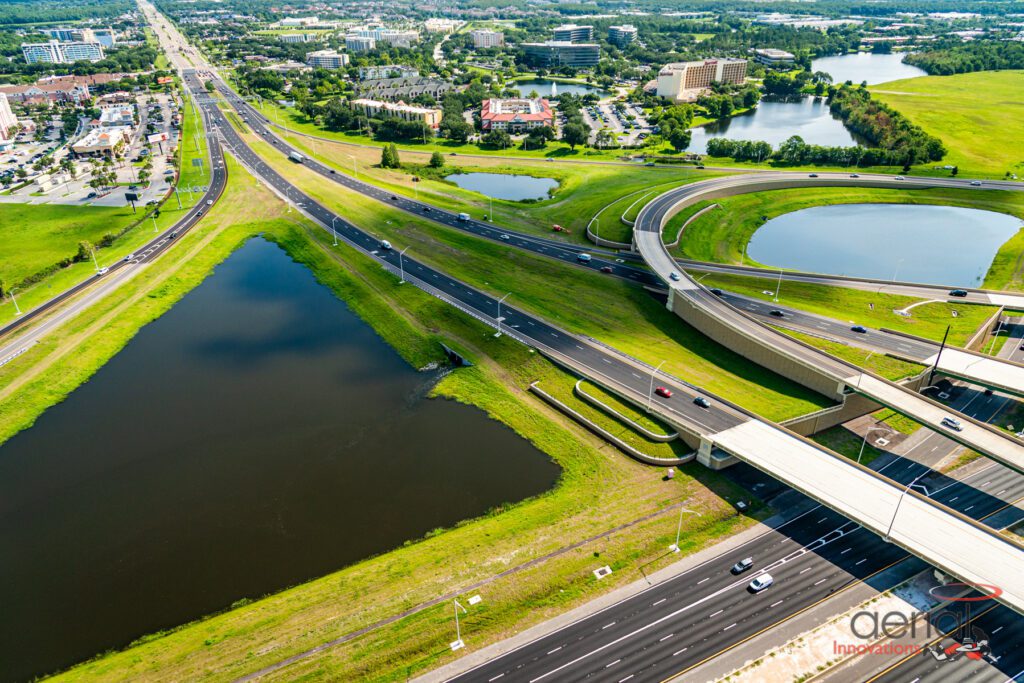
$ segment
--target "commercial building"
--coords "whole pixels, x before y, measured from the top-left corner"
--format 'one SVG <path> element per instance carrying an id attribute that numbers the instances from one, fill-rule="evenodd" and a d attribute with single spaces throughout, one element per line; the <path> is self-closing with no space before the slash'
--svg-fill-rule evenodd
<path id="1" fill-rule="evenodd" d="M 770 49 L 754 49 L 755 61 L 764 65 L 774 67 L 788 67 L 793 65 L 795 61 L 795 56 L 791 53 L 782 50 L 768 48 Z"/>
<path id="2" fill-rule="evenodd" d="M 522 133 L 534 128 L 553 125 L 553 115 L 549 102 L 545 99 L 539 98 L 535 99 L 517 98 L 519 99 L 488 99 L 483 102 L 481 112 L 481 122 L 483 131 L 500 130 L 512 133 Z"/>
<path id="3" fill-rule="evenodd" d="M 373 66 L 358 67 L 358 78 L 361 80 L 376 80 L 396 78 L 414 77 L 419 75 L 419 71 L 416 67 L 405 65 L 373 65 Z"/>
<path id="4" fill-rule="evenodd" d="M 71 102 L 77 104 L 89 99 L 91 95 L 87 84 L 74 82 L 68 83 L 63 82 L 49 83 L 41 81 L 31 85 L 10 85 L 0 86 L 0 92 L 12 101 L 21 103 L 34 102 L 45 100 L 52 102 Z"/>
<path id="5" fill-rule="evenodd" d="M 104 47 L 113 47 L 116 43 L 116 32 L 111 28 L 98 28 L 59 27 L 55 28 L 42 29 L 42 33 L 54 40 L 65 42 L 98 42 Z"/>
<path id="6" fill-rule="evenodd" d="M 592 41 L 594 36 L 593 31 L 593 26 L 587 25 L 565 24 L 553 29 L 553 33 L 552 40 L 557 41 L 580 43 Z"/>
<path id="7" fill-rule="evenodd" d="M 311 52 L 306 55 L 306 64 L 314 68 L 335 69 L 343 68 L 349 64 L 349 56 L 344 53 L 340 53 L 335 50 L 321 50 Z"/>
<path id="8" fill-rule="evenodd" d="M 391 29 L 378 25 L 373 25 L 361 27 L 353 28 L 346 37 L 346 43 L 349 36 L 356 36 L 362 38 L 370 38 L 377 43 L 384 43 L 398 47 L 410 47 L 419 40 L 419 33 L 412 30 L 401 30 Z"/>
<path id="9" fill-rule="evenodd" d="M 706 59 L 708 60 L 667 64 L 658 72 L 657 85 L 657 95 L 676 102 L 693 101 L 714 82 L 737 84 L 742 83 L 746 77 L 747 59 Z"/>
<path id="10" fill-rule="evenodd" d="M 420 121 L 435 129 L 439 126 L 443 112 L 436 108 L 428 108 L 410 105 L 400 102 L 395 103 L 361 98 L 350 101 L 352 108 L 360 111 L 369 117 L 381 115 L 398 118 L 409 121 Z"/>
<path id="11" fill-rule="evenodd" d="M 636 40 L 639 32 L 635 26 L 627 24 L 628 25 L 610 26 L 608 33 L 608 41 L 613 44 L 621 48 L 630 44 Z"/>
<path id="12" fill-rule="evenodd" d="M 0 93 L 0 141 L 12 140 L 16 133 L 18 124 L 7 97 L 5 94 Z"/>
<path id="13" fill-rule="evenodd" d="M 589 43 L 573 43 L 562 41 L 547 41 L 538 43 L 523 43 L 521 46 L 523 50 L 525 61 L 532 66 L 569 66 L 584 67 L 597 65 L 600 58 L 600 45 Z"/>
<path id="14" fill-rule="evenodd" d="M 346 50 L 351 53 L 359 53 L 373 51 L 376 47 L 376 42 L 374 38 L 354 35 L 347 35 L 345 38 L 345 44 Z"/>
<path id="15" fill-rule="evenodd" d="M 370 99 L 395 101 L 400 100 L 408 101 L 424 94 L 428 95 L 438 100 L 446 93 L 454 89 L 454 85 L 448 81 L 412 75 L 403 77 L 361 81 L 356 88 L 360 96 Z"/>
<path id="16" fill-rule="evenodd" d="M 85 60 L 95 62 L 104 59 L 103 46 L 98 42 L 73 41 L 63 42 L 53 40 L 46 43 L 28 43 L 22 45 L 23 54 L 27 63 L 69 63 Z"/>
<path id="17" fill-rule="evenodd" d="M 126 145 L 131 133 L 131 129 L 126 127 L 122 128 L 116 127 L 112 128 L 97 128 L 90 131 L 82 138 L 71 146 L 73 153 L 79 156 L 112 156 L 119 152 Z"/>
<path id="18" fill-rule="evenodd" d="M 477 29 L 470 32 L 474 48 L 483 48 L 500 47 L 504 45 L 504 36 L 503 32 L 484 29 Z"/>
<path id="19" fill-rule="evenodd" d="M 100 43 L 104 48 L 113 47 L 117 42 L 117 33 L 111 28 L 98 28 L 93 30 L 94 37 L 95 41 Z"/>
<path id="20" fill-rule="evenodd" d="M 100 116 L 89 122 L 88 128 L 130 128 L 134 126 L 136 122 L 135 111 L 134 105 L 128 104 L 122 104 L 120 105 L 108 105 L 100 108 Z"/>
<path id="21" fill-rule="evenodd" d="M 461 26 L 464 22 L 458 20 L 439 18 L 429 18 L 424 21 L 424 30 L 428 32 L 451 33 Z"/>
<path id="22" fill-rule="evenodd" d="M 285 27 L 314 26 L 320 23 L 317 16 L 310 17 L 286 17 L 279 22 L 280 26 Z"/>
<path id="23" fill-rule="evenodd" d="M 323 34 L 317 33 L 287 33 L 283 34 L 279 34 L 278 39 L 282 42 L 292 44 L 299 43 L 316 42 L 323 39 Z"/>

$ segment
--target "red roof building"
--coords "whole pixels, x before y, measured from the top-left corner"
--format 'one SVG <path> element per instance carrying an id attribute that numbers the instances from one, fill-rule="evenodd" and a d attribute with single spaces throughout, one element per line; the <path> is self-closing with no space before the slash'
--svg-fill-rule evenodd
<path id="1" fill-rule="evenodd" d="M 500 130 L 512 133 L 518 133 L 527 132 L 532 129 L 544 126 L 552 126 L 554 119 L 549 102 L 542 98 L 535 99 L 488 99 L 482 103 L 481 118 L 483 131 Z"/>

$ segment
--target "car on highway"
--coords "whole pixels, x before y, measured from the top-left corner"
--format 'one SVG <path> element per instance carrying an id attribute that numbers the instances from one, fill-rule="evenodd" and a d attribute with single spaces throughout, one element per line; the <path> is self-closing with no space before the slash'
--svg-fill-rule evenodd
<path id="1" fill-rule="evenodd" d="M 972 186 L 980 186 L 982 185 L 981 181 L 980 181 L 974 180 L 976 181 L 971 181 L 970 184 Z"/>
<path id="2" fill-rule="evenodd" d="M 701 164 L 699 164 L 695 167 L 698 169 L 705 169 L 705 165 Z"/>
<path id="3" fill-rule="evenodd" d="M 381 249 L 387 250 L 391 250 L 392 246 L 390 242 L 386 240 L 382 240 L 379 245 Z"/>
<path id="4" fill-rule="evenodd" d="M 209 206 L 211 206 L 213 205 L 213 201 L 211 200 L 207 200 L 206 204 Z"/>
<path id="5" fill-rule="evenodd" d="M 391 195 L 390 198 L 393 201 L 397 201 L 397 199 L 398 199 L 396 195 Z"/>
<path id="6" fill-rule="evenodd" d="M 109 268 L 107 267 L 103 267 L 97 271 L 97 275 L 100 276 L 107 274 L 109 272 Z"/>
<path id="7" fill-rule="evenodd" d="M 510 238 L 511 237 L 507 234 L 501 234 L 499 237 L 499 239 L 506 241 L 508 241 Z"/>
<path id="8" fill-rule="evenodd" d="M 941 421 L 941 425 L 954 431 L 959 432 L 963 430 L 962 424 L 957 420 L 949 416 L 944 416 Z"/>
<path id="9" fill-rule="evenodd" d="M 655 393 L 665 398 L 671 398 L 672 394 L 671 390 L 663 386 L 659 386 L 655 389 Z"/>
<path id="10" fill-rule="evenodd" d="M 900 181 L 905 180 L 905 177 L 901 175 L 898 175 L 894 177 L 894 180 L 898 180 Z"/>
<path id="11" fill-rule="evenodd" d="M 424 206 L 422 211 L 426 213 L 431 211 L 431 207 L 427 206 Z"/>
<path id="12" fill-rule="evenodd" d="M 853 173 L 855 174 L 850 174 L 849 178 L 855 178 L 855 179 L 860 177 L 859 174 Z"/>
<path id="13" fill-rule="evenodd" d="M 778 309 L 772 309 L 769 313 L 769 315 L 773 316 L 773 317 L 784 318 L 785 316 L 784 312 Z"/>
<path id="14" fill-rule="evenodd" d="M 718 288 L 712 288 L 708 290 L 714 295 L 719 297 L 724 296 L 724 291 Z"/>
<path id="15" fill-rule="evenodd" d="M 604 266 L 600 268 L 600 272 L 605 273 L 612 273 L 613 271 L 612 267 L 610 266 Z"/>
<path id="16" fill-rule="evenodd" d="M 753 564 L 753 560 L 750 556 L 740 561 L 733 565 L 731 569 L 731 574 L 737 575 L 742 573 L 752 568 Z"/>
<path id="17" fill-rule="evenodd" d="M 703 397 L 699 396 L 694 398 L 693 403 L 698 406 L 705 409 L 710 409 L 711 405 L 710 401 Z"/>
<path id="18" fill-rule="evenodd" d="M 772 575 L 765 573 L 753 579 L 749 584 L 749 588 L 752 592 L 757 593 L 766 589 L 772 585 L 774 581 Z"/>
<path id="19" fill-rule="evenodd" d="M 966 290 L 960 289 L 956 289 L 949 291 L 949 296 L 958 297 L 965 297 L 969 294 Z"/>
<path id="20" fill-rule="evenodd" d="M 135 257 L 134 253 L 129 253 L 131 254 L 126 255 L 123 260 L 126 262 L 128 262 L 134 259 Z"/>
<path id="21" fill-rule="evenodd" d="M 328 171 L 332 174 L 334 174 L 337 172 L 333 169 L 331 169 Z"/>
<path id="22" fill-rule="evenodd" d="M 808 177 L 813 178 L 817 178 L 818 176 L 818 174 L 814 173 L 810 173 Z"/>
<path id="23" fill-rule="evenodd" d="M 585 263 L 589 263 L 592 259 L 592 255 L 584 253 L 579 253 L 576 258 L 578 262 Z"/>
<path id="24" fill-rule="evenodd" d="M 868 332 L 867 330 L 864 326 L 860 325 L 853 325 L 850 329 L 854 332 L 863 334 Z"/>

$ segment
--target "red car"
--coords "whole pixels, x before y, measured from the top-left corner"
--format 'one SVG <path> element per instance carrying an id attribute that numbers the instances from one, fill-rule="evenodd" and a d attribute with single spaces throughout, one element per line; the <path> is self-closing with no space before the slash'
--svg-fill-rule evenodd
<path id="1" fill-rule="evenodd" d="M 655 391 L 658 395 L 669 399 L 672 395 L 672 391 L 665 387 L 659 385 Z"/>
<path id="2" fill-rule="evenodd" d="M 613 269 L 609 266 L 605 266 L 600 269 L 600 272 L 605 273 L 612 273 Z"/>

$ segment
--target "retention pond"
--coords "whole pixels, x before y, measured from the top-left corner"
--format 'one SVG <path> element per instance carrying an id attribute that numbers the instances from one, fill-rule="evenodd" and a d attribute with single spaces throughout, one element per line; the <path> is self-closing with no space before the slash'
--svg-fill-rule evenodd
<path id="1" fill-rule="evenodd" d="M 254 238 L 166 314 L 147 326 L 89 381 L 0 448 L 0 680 L 21 680 L 63 667 L 143 635 L 321 575 L 502 504 L 543 492 L 554 484 L 560 469 L 528 442 L 477 409 L 451 401 L 425 398 L 440 372 L 416 372 L 361 319 L 273 243 Z"/>
<path id="2" fill-rule="evenodd" d="M 559 184 L 557 180 L 550 178 L 540 178 L 527 175 L 496 173 L 472 172 L 470 173 L 457 173 L 446 176 L 446 179 L 454 183 L 461 188 L 473 191 L 493 198 L 514 201 L 546 199 L 550 196 L 550 192 L 556 189 Z"/>

